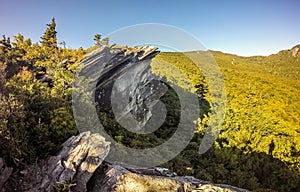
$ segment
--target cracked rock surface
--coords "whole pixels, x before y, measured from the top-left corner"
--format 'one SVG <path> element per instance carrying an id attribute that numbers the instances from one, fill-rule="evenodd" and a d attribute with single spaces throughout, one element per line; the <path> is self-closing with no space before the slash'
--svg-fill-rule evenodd
<path id="1" fill-rule="evenodd" d="M 212 184 L 208 182 L 199 180 L 189 176 L 177 176 L 177 174 L 167 169 L 161 168 L 146 168 L 130 167 L 129 165 L 123 166 L 117 163 L 109 163 L 104 161 L 99 168 L 98 168 L 88 184 L 88 191 L 95 192 L 101 191 L 102 192 L 146 192 L 150 191 L 177 192 L 198 192 L 202 191 L 223 192 L 247 192 L 247 190 L 227 185 L 221 184 Z"/>
<path id="2" fill-rule="evenodd" d="M 107 155 L 109 151 L 110 143 L 105 141 L 104 137 L 97 133 L 93 134 L 89 132 L 84 132 L 75 137 L 75 136 L 68 139 L 63 145 L 60 151 L 57 156 L 50 157 L 46 160 L 42 161 L 37 165 L 28 166 L 25 170 L 21 171 L 23 175 L 24 180 L 22 183 L 22 191 L 34 192 L 47 191 L 52 191 L 55 186 L 60 183 L 64 183 L 68 180 L 74 180 L 77 184 L 71 189 L 74 191 L 86 191 L 86 184 L 95 171 L 99 166 Z"/>

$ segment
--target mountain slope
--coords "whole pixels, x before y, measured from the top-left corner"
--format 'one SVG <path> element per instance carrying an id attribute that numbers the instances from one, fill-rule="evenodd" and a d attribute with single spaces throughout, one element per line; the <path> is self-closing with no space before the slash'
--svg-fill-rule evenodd
<path id="1" fill-rule="evenodd" d="M 196 177 L 217 182 L 227 183 L 250 189 L 263 188 L 269 188 L 281 191 L 292 191 L 300 187 L 299 181 L 300 165 L 300 104 L 299 100 L 300 94 L 300 57 L 294 57 L 293 49 L 280 51 L 277 55 L 245 57 L 214 51 L 210 51 L 218 64 L 225 80 L 227 99 L 225 123 L 214 147 L 208 152 L 201 156 L 197 154 L 197 146 L 201 140 L 201 133 L 195 136 L 195 142 L 190 145 L 174 160 L 164 165 L 182 174 L 192 173 Z M 189 54 L 197 54 L 197 52 L 190 52 L 184 56 L 180 53 L 161 53 L 158 58 L 166 61 L 182 69 L 191 69 L 193 64 L 185 57 Z M 198 78 L 206 91 L 209 93 L 209 88 L 201 74 L 195 70 L 185 70 L 184 72 L 190 77 L 192 84 Z M 169 78 L 176 79 L 176 75 L 169 68 L 154 66 L 154 71 Z M 205 94 L 203 98 L 209 98 L 209 94 Z M 179 75 L 177 81 L 182 80 Z M 199 87 L 197 83 L 193 86 Z"/>
<path id="2" fill-rule="evenodd" d="M 239 146 L 239 148 L 246 147 L 251 147 L 252 150 L 270 153 L 273 157 L 278 158 L 290 164 L 299 171 L 300 127 L 300 104 L 298 99 L 300 95 L 300 80 L 299 76 L 300 70 L 300 62 L 298 57 L 292 57 L 291 50 L 286 50 L 267 57 L 240 57 L 216 52 L 212 52 L 224 75 L 228 97 L 228 108 L 227 125 L 223 128 L 229 133 L 230 129 L 236 134 L 230 134 L 233 140 L 231 145 Z M 230 122 L 236 119 L 235 126 Z M 274 145 L 274 149 L 270 149 L 270 145 Z M 241 131 L 242 134 L 237 134 Z"/>

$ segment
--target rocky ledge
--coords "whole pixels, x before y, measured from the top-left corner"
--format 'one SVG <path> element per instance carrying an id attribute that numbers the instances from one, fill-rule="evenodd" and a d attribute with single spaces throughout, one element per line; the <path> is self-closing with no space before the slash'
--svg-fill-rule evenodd
<path id="1" fill-rule="evenodd" d="M 236 192 L 245 192 L 248 190 L 237 188 L 232 186 L 221 184 L 214 184 L 204 181 L 199 180 L 189 176 L 177 176 L 177 174 L 167 169 L 157 167 L 151 168 L 135 167 L 128 165 L 125 166 L 116 162 L 110 163 L 104 161 L 110 149 L 110 144 L 98 133 L 83 132 L 77 136 L 71 137 L 63 144 L 61 149 L 56 155 L 41 161 L 35 165 L 28 166 L 18 174 L 18 179 L 12 178 L 15 182 L 14 191 L 26 191 L 30 192 L 53 191 L 74 191 L 109 192 L 113 191 L 118 192 L 170 191 L 186 192 L 191 191 L 195 191 Z M 12 189 L 7 190 L 7 186 L 1 191 L 11 191 Z"/>

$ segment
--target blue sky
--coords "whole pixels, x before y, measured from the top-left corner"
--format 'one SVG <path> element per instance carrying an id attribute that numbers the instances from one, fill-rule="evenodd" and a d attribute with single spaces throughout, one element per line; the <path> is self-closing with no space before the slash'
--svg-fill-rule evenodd
<path id="1" fill-rule="evenodd" d="M 105 36 L 118 29 L 135 24 L 148 23 L 159 23 L 171 25 L 178 27 L 194 35 L 206 48 L 245 56 L 256 55 L 269 55 L 283 49 L 288 49 L 300 43 L 300 1 L 294 0 L 284 0 L 280 1 L 276 0 L 217 0 L 180 1 L 154 0 L 130 0 L 126 1 L 118 0 L 79 1 L 73 0 L 54 0 L 50 1 L 32 0 L 0 0 L 0 35 L 12 36 L 18 33 L 30 38 L 35 42 L 39 41 L 46 27 L 53 16 L 56 18 L 58 35 L 58 41 L 64 40 L 69 47 L 75 48 L 82 47 L 87 48 L 93 44 L 93 37 L 97 32 Z"/>

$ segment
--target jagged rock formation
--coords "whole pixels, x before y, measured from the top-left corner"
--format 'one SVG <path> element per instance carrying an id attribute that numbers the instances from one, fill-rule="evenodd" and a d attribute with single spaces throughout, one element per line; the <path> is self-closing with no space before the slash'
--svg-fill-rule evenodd
<path id="1" fill-rule="evenodd" d="M 151 126 L 145 127 L 149 122 L 154 114 L 152 113 L 154 106 L 159 98 L 166 92 L 167 86 L 159 82 L 151 72 L 150 64 L 152 59 L 158 52 L 156 47 L 149 46 L 145 46 L 134 49 L 127 49 L 124 53 L 123 59 L 119 60 L 120 64 L 119 65 L 115 63 L 104 68 L 105 72 L 101 74 L 97 85 L 98 101 L 102 107 L 107 106 L 107 102 L 112 104 L 113 113 L 118 121 L 129 130 L 134 131 L 149 131 Z M 113 78 L 106 78 L 111 77 Z"/>
<path id="2" fill-rule="evenodd" d="M 153 115 L 151 112 L 157 102 L 157 99 L 166 92 L 167 86 L 160 82 L 157 77 L 152 74 L 150 64 L 153 57 L 158 54 L 157 47 L 151 46 L 145 46 L 133 48 L 101 46 L 88 55 L 81 62 L 84 66 L 82 70 L 79 72 L 79 76 L 90 80 L 88 87 L 95 89 L 95 100 L 100 106 L 100 110 L 113 113 L 118 121 L 120 123 L 129 130 L 134 131 L 141 131 L 150 120 Z M 85 123 L 83 123 L 88 131 L 91 128 L 87 128 Z M 111 101 L 117 101 L 112 103 Z"/>
<path id="3" fill-rule="evenodd" d="M 72 137 L 63 144 L 62 148 L 57 155 L 49 158 L 40 162 L 36 165 L 29 166 L 21 172 L 22 176 L 18 180 L 19 183 L 15 186 L 15 191 L 27 191 L 29 192 L 52 191 L 60 185 L 65 185 L 72 191 L 111 192 L 109 191 L 122 192 L 127 192 L 166 191 L 180 191 L 178 192 L 198 191 L 233 192 L 231 191 L 242 192 L 247 192 L 247 190 L 234 187 L 234 186 L 213 184 L 193 178 L 189 176 L 177 176 L 177 174 L 164 168 L 152 168 L 130 167 L 130 165 L 122 165 L 117 163 L 113 164 L 103 161 L 109 151 L 109 143 L 105 141 L 103 137 L 97 133 L 93 134 L 89 132 L 84 132 L 75 137 Z M 74 182 L 70 182 L 72 179 Z"/>

